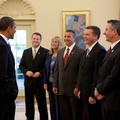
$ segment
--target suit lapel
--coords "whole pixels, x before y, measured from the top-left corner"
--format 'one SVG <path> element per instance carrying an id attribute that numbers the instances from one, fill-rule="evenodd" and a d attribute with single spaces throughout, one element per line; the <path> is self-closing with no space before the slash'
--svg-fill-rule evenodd
<path id="1" fill-rule="evenodd" d="M 89 57 L 90 56 L 86 56 L 87 52 L 87 50 L 85 50 L 82 60 L 82 66 L 83 68 L 86 63 Z"/>
<path id="2" fill-rule="evenodd" d="M 30 63 L 34 62 L 33 61 L 32 49 L 31 47 L 27 53 L 27 57 L 29 58 Z"/>
<path id="3" fill-rule="evenodd" d="M 66 64 L 66 67 L 64 68 L 66 68 L 72 59 L 75 54 L 76 54 L 76 49 L 77 51 L 76 46 L 77 45 L 75 45 L 72 50 L 68 58 L 68 60 Z"/>
<path id="4" fill-rule="evenodd" d="M 61 62 L 63 70 L 64 68 L 64 52 L 66 47 L 64 47 L 61 52 L 60 57 L 60 58 L 62 61 Z"/>
<path id="5" fill-rule="evenodd" d="M 102 64 L 115 52 L 120 46 L 120 42 L 118 42 L 117 45 L 115 45 L 113 49 L 110 51 L 112 52 L 106 53 L 105 57 L 102 62 Z"/>
<path id="6" fill-rule="evenodd" d="M 95 45 L 89 53 L 87 57 L 86 55 L 87 53 L 87 49 L 84 54 L 83 63 L 82 67 L 84 67 L 84 66 L 91 57 L 94 56 L 95 53 L 98 48 L 99 44 L 100 43 L 96 43 Z"/>

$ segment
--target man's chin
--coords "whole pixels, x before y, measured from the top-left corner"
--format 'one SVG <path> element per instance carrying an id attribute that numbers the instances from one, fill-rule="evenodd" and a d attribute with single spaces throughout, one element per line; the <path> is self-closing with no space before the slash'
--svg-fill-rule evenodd
<path id="1" fill-rule="evenodd" d="M 70 43 L 64 43 L 68 46 L 70 46 Z"/>
<path id="2" fill-rule="evenodd" d="M 33 45 L 35 49 L 36 48 L 40 46 L 39 45 Z"/>

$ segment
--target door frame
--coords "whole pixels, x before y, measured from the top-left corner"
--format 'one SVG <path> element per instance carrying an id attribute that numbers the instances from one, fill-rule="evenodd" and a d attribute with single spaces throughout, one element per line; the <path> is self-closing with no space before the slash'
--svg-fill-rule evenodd
<path id="1" fill-rule="evenodd" d="M 16 30 L 26 30 L 26 48 L 32 47 L 31 46 L 31 36 L 33 32 L 34 34 L 35 28 L 35 20 L 15 20 L 17 28 L 16 26 Z M 24 89 L 19 89 L 18 97 L 19 96 L 25 96 L 24 93 Z M 23 84 L 24 84 L 24 83 L 23 82 Z"/>

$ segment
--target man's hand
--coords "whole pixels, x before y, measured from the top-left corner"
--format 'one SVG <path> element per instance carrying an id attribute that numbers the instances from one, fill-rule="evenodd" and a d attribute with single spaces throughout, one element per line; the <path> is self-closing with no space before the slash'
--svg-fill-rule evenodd
<path id="1" fill-rule="evenodd" d="M 27 71 L 26 74 L 26 76 L 31 77 L 33 76 L 33 72 L 31 71 Z"/>
<path id="2" fill-rule="evenodd" d="M 35 72 L 32 77 L 34 78 L 38 78 L 40 76 L 40 72 Z"/>
<path id="3" fill-rule="evenodd" d="M 95 87 L 94 93 L 95 97 L 99 100 L 101 100 L 106 96 L 99 94 L 99 93 Z"/>
<path id="4" fill-rule="evenodd" d="M 79 90 L 78 95 L 79 100 L 80 98 L 80 94 L 81 92 Z"/>
<path id="5" fill-rule="evenodd" d="M 75 88 L 73 92 L 74 92 L 76 98 L 77 96 L 78 98 L 78 92 L 79 92 L 78 88 Z"/>
<path id="6" fill-rule="evenodd" d="M 47 84 L 44 84 L 44 90 L 47 90 L 48 88 Z"/>
<path id="7" fill-rule="evenodd" d="M 54 94 L 58 95 L 58 88 L 57 87 L 53 87 L 53 90 Z"/>
<path id="8" fill-rule="evenodd" d="M 88 101 L 90 105 L 91 104 L 96 104 L 96 99 L 92 97 L 89 97 Z"/>

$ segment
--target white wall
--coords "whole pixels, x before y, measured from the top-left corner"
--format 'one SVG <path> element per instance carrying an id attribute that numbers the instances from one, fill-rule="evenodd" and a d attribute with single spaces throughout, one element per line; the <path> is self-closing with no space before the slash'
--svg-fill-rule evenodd
<path id="1" fill-rule="evenodd" d="M 34 8 L 36 15 L 36 24 L 35 29 L 42 34 L 43 37 L 42 46 L 49 48 L 51 39 L 52 38 L 57 35 L 61 37 L 62 37 L 62 16 L 61 12 L 71 10 L 71 11 L 76 10 L 90 10 L 90 25 L 95 25 L 100 27 L 103 34 L 105 28 L 106 22 L 109 19 L 119 19 L 120 15 L 120 0 L 27 0 L 32 6 Z M 110 44 L 109 43 L 105 41 L 105 35 L 104 37 L 102 33 L 100 40 L 100 43 L 103 45 L 107 48 L 108 48 Z M 3 0 L 0 0 L 1 1 Z"/>

